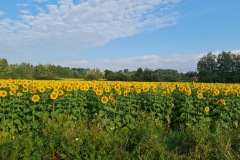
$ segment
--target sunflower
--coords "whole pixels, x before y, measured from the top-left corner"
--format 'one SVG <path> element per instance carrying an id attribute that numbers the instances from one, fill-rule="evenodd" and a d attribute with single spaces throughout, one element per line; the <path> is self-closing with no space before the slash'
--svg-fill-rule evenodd
<path id="1" fill-rule="evenodd" d="M 106 80 L 105 85 L 109 85 L 109 82 L 107 81 Z"/>
<path id="2" fill-rule="evenodd" d="M 61 86 L 57 85 L 53 88 L 57 90 L 61 88 L 59 87 Z"/>
<path id="3" fill-rule="evenodd" d="M 186 87 L 185 89 L 185 93 L 186 91 L 187 93 L 191 91 L 191 88 L 190 87 Z"/>
<path id="4" fill-rule="evenodd" d="M 67 91 L 70 91 L 68 92 L 72 91 L 73 87 L 72 89 L 72 86 L 68 85 L 70 86 L 67 86 Z"/>
<path id="5" fill-rule="evenodd" d="M 4 88 L 5 84 L 4 82 L 0 82 L 0 88 Z"/>
<path id="6" fill-rule="evenodd" d="M 213 93 L 214 96 L 216 96 L 221 92 L 217 89 L 215 89 Z"/>
<path id="7" fill-rule="evenodd" d="M 98 87 L 94 86 L 96 87 L 93 87 L 93 91 L 96 92 L 99 90 Z"/>
<path id="8" fill-rule="evenodd" d="M 28 88 L 28 84 L 26 83 L 24 83 L 22 84 L 23 88 Z"/>
<path id="9" fill-rule="evenodd" d="M 10 92 L 10 95 L 14 95 L 16 92 L 16 90 L 10 90 L 9 94 Z"/>
<path id="10" fill-rule="evenodd" d="M 50 96 L 51 99 L 54 100 L 58 98 L 58 94 L 56 92 L 52 92 Z"/>
<path id="11" fill-rule="evenodd" d="M 80 86 L 76 85 L 73 87 L 74 91 L 76 91 L 80 88 L 78 87 Z"/>
<path id="12" fill-rule="evenodd" d="M 163 91 L 161 95 L 162 96 L 164 96 L 168 93 L 165 91 Z"/>
<path id="13" fill-rule="evenodd" d="M 31 89 L 30 92 L 32 94 L 36 93 L 36 90 L 35 89 Z"/>
<path id="14" fill-rule="evenodd" d="M 139 87 L 136 91 L 138 94 L 141 93 L 141 89 Z"/>
<path id="15" fill-rule="evenodd" d="M 103 90 L 100 89 L 96 91 L 96 93 L 99 97 L 100 96 L 103 94 Z"/>
<path id="16" fill-rule="evenodd" d="M 104 104 L 106 104 L 108 101 L 108 97 L 104 96 L 101 98 L 101 102 Z"/>
<path id="17" fill-rule="evenodd" d="M 181 91 L 185 90 L 184 89 L 184 86 L 182 85 L 180 86 L 179 86 L 178 90 Z"/>
<path id="18" fill-rule="evenodd" d="M 126 91 L 128 94 L 131 90 L 131 88 L 126 88 L 125 92 Z"/>
<path id="19" fill-rule="evenodd" d="M 116 90 L 118 94 L 118 95 L 122 95 L 122 91 L 120 90 Z"/>
<path id="20" fill-rule="evenodd" d="M 107 87 L 105 87 L 105 92 L 110 92 L 110 90 L 111 90 L 109 86 Z"/>
<path id="21" fill-rule="evenodd" d="M 206 114 L 207 113 L 211 110 L 210 109 L 207 105 L 204 110 L 205 110 Z"/>
<path id="22" fill-rule="evenodd" d="M 23 88 L 23 92 L 26 92 L 24 93 L 28 92 L 28 88 Z"/>
<path id="23" fill-rule="evenodd" d="M 80 88 L 80 90 L 85 91 L 85 86 L 83 84 Z"/>
<path id="24" fill-rule="evenodd" d="M 219 106 L 223 106 L 227 104 L 226 103 L 224 99 L 219 99 L 221 100 L 217 100 L 219 101 L 217 102 Z"/>
<path id="25" fill-rule="evenodd" d="M 109 100 L 111 101 L 111 104 L 116 104 L 116 100 L 114 99 Z"/>
<path id="26" fill-rule="evenodd" d="M 154 87 L 152 88 L 153 92 L 156 92 L 158 90 L 156 89 L 158 88 Z"/>
<path id="27" fill-rule="evenodd" d="M 17 95 L 18 97 L 22 97 L 20 96 L 24 95 L 20 92 L 18 92 Z"/>
<path id="28" fill-rule="evenodd" d="M 203 94 L 203 91 L 202 90 L 198 90 L 197 93 L 198 94 Z"/>
<path id="29" fill-rule="evenodd" d="M 191 90 L 188 90 L 187 95 L 190 96 L 191 94 Z"/>
<path id="30" fill-rule="evenodd" d="M 62 90 L 58 90 L 58 95 L 60 95 L 60 96 L 64 94 L 64 91 Z"/>
<path id="31" fill-rule="evenodd" d="M 109 99 L 112 100 L 114 96 L 112 93 L 109 95 Z"/>
<path id="32" fill-rule="evenodd" d="M 44 91 L 45 93 L 45 88 L 44 87 L 40 87 L 38 88 L 39 92 L 43 93 Z"/>
<path id="33" fill-rule="evenodd" d="M 150 88 L 146 86 L 142 88 L 143 92 L 147 92 L 149 89 Z"/>
<path id="34" fill-rule="evenodd" d="M 35 94 L 36 95 L 31 96 L 33 97 L 31 98 L 34 103 L 39 101 L 40 100 L 40 96 Z"/>
<path id="35" fill-rule="evenodd" d="M 7 91 L 0 91 L 0 96 L 2 97 L 6 97 L 7 95 Z"/>
<path id="36" fill-rule="evenodd" d="M 197 95 L 198 99 L 202 99 L 203 98 L 203 94 L 201 93 L 200 93 Z"/>
<path id="37" fill-rule="evenodd" d="M 116 89 L 114 90 L 119 90 L 121 88 L 120 85 L 116 85 L 114 88 Z"/>
<path id="38" fill-rule="evenodd" d="M 88 91 L 89 90 L 89 86 L 87 85 L 85 85 L 84 88 L 85 91 Z"/>

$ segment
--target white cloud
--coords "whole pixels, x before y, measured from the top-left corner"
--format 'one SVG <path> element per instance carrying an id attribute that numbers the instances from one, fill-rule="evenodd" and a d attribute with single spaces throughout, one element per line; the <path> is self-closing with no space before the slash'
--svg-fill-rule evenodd
<path id="1" fill-rule="evenodd" d="M 119 59 L 109 59 L 95 60 L 89 61 L 91 60 L 84 60 L 67 62 L 60 64 L 63 66 L 68 66 L 74 68 L 98 68 L 102 70 L 103 72 L 106 68 L 107 69 L 115 71 L 126 69 L 126 68 L 130 70 L 136 70 L 140 67 L 144 69 L 147 68 L 155 70 L 156 69 L 171 69 L 176 70 L 180 72 L 196 71 L 197 67 L 197 63 L 198 61 L 202 56 L 208 54 L 206 53 L 202 53 L 198 54 L 190 54 L 180 55 L 176 54 L 174 55 L 168 56 L 146 55 L 134 57 L 130 57 Z M 229 52 L 236 54 L 240 54 L 240 50 L 234 50 Z M 213 51 L 212 53 L 216 55 L 221 54 L 219 53 L 223 53 L 219 51 Z"/>
<path id="2" fill-rule="evenodd" d="M 98 68 L 104 71 L 105 69 L 109 69 L 115 71 L 122 70 L 126 68 L 130 70 L 135 70 L 140 67 L 144 69 L 145 68 L 149 68 L 154 70 L 157 69 L 172 69 L 177 70 L 180 72 L 182 72 L 195 71 L 197 62 L 199 60 L 199 54 L 195 55 L 175 55 L 160 57 L 162 56 L 152 55 L 148 55 L 118 59 L 110 59 L 96 60 L 88 61 L 90 60 L 85 60 L 66 62 L 60 65 L 79 68 Z"/>
<path id="3" fill-rule="evenodd" d="M 239 54 L 240 56 L 240 49 L 238 50 L 231 51 L 231 53 L 235 54 Z"/>
<path id="4" fill-rule="evenodd" d="M 25 3 L 17 3 L 16 6 L 21 7 L 27 7 L 29 5 Z"/>
<path id="5" fill-rule="evenodd" d="M 42 2 L 48 2 L 48 0 L 33 0 L 33 1 L 41 3 Z"/>
<path id="6" fill-rule="evenodd" d="M 0 10 L 0 16 L 2 16 L 6 14 L 5 12 Z"/>
<path id="7" fill-rule="evenodd" d="M 17 10 L 22 14 L 29 14 L 31 12 L 28 10 Z"/>
<path id="8" fill-rule="evenodd" d="M 38 14 L 30 15 L 28 10 L 18 10 L 23 14 L 19 16 L 23 19 L 20 21 L 9 19 L 0 20 L 0 51 L 7 53 L 11 52 L 12 54 L 17 53 L 37 53 L 39 54 L 43 52 L 58 53 L 67 53 L 81 50 L 81 49 L 103 45 L 111 40 L 122 37 L 130 36 L 140 32 L 175 24 L 176 20 L 177 14 L 171 10 L 173 5 L 177 4 L 180 0 L 133 0 L 92 0 L 82 1 L 78 3 L 73 3 L 73 0 L 59 0 L 54 4 L 49 4 L 41 8 L 37 7 Z M 44 2 L 47 0 L 34 0 L 38 2 Z"/>

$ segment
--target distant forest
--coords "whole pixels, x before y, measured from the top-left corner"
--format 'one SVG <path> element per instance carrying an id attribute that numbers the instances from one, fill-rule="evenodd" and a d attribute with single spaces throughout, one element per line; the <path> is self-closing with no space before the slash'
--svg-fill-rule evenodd
<path id="1" fill-rule="evenodd" d="M 170 82 L 187 81 L 212 82 L 240 83 L 240 55 L 233 54 L 230 52 L 223 52 L 217 56 L 211 53 L 211 52 L 207 54 L 200 58 L 197 64 L 197 71 L 190 71 L 186 73 L 180 73 L 176 70 L 168 69 L 158 69 L 154 70 L 147 68 L 143 69 L 139 68 L 135 71 L 129 71 L 129 69 L 125 69 L 117 71 L 113 71 L 106 69 L 103 73 L 97 68 L 92 69 L 86 68 L 75 68 L 63 67 L 59 65 L 47 64 L 39 64 L 35 66 L 29 63 L 22 62 L 21 64 L 8 64 L 8 60 L 4 58 L 0 58 L 0 79 L 27 79 L 50 80 L 55 80 L 67 78 L 72 78 L 88 80 L 98 80 L 121 81 L 138 81 L 155 82 L 166 81 Z"/>

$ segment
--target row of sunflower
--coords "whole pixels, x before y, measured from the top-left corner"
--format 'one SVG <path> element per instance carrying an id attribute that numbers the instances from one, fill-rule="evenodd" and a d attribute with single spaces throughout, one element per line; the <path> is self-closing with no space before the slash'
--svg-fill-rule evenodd
<path id="1" fill-rule="evenodd" d="M 120 127 L 134 125 L 135 122 L 150 115 L 155 120 L 156 124 L 162 124 L 170 128 L 175 128 L 198 125 L 207 125 L 213 128 L 222 128 L 229 129 L 234 127 L 237 128 L 240 120 L 240 84 L 202 83 L 160 82 L 120 82 L 98 81 L 63 81 L 47 80 L 43 81 L 35 80 L 16 80 L 10 79 L 8 80 L 0 80 L 0 116 L 1 130 L 10 130 L 11 134 L 27 128 L 32 129 L 39 127 L 44 118 L 49 117 L 53 118 L 62 114 L 67 115 L 69 120 L 75 121 L 87 118 L 100 121 L 108 130 L 113 130 Z"/>

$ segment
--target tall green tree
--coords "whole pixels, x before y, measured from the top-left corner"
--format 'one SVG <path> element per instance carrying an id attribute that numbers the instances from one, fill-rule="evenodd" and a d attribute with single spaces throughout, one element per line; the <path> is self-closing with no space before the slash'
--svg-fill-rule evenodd
<path id="1" fill-rule="evenodd" d="M 38 64 L 37 66 L 34 66 L 34 73 L 33 74 L 35 79 L 40 79 L 44 78 L 44 79 L 48 77 L 48 71 L 46 66 L 42 64 Z"/>
<path id="2" fill-rule="evenodd" d="M 144 68 L 143 76 L 143 80 L 147 82 L 152 82 L 157 81 L 157 76 L 153 70 L 146 68 L 145 70 Z"/>
<path id="3" fill-rule="evenodd" d="M 143 75 L 143 71 L 141 67 L 140 68 L 139 67 L 135 73 L 134 72 L 131 79 L 134 81 L 144 81 Z"/>
<path id="4" fill-rule="evenodd" d="M 233 82 L 240 82 L 240 55 L 239 54 L 237 55 L 233 55 L 234 70 L 234 76 L 231 78 L 235 81 Z"/>
<path id="5" fill-rule="evenodd" d="M 229 52 L 225 52 L 223 51 L 222 53 L 218 55 L 217 60 L 218 76 L 218 80 L 221 82 L 233 82 L 232 76 L 233 77 L 235 73 L 234 72 L 234 65 L 235 67 L 234 60 L 234 55 Z"/>
<path id="6" fill-rule="evenodd" d="M 5 58 L 1 58 L 0 61 L 0 78 L 7 78 L 8 63 L 8 62 Z"/>
<path id="7" fill-rule="evenodd" d="M 169 82 L 178 81 L 180 77 L 180 75 L 177 70 L 167 69 L 158 69 L 154 71 L 157 77 L 157 81 L 167 81 Z"/>
<path id="8" fill-rule="evenodd" d="M 11 78 L 22 79 L 33 79 L 33 75 L 34 69 L 33 65 L 32 65 L 29 63 L 22 62 L 21 64 L 17 64 L 11 65 L 12 66 L 11 73 Z M 10 68 L 10 66 L 8 67 Z"/>
<path id="9" fill-rule="evenodd" d="M 218 70 L 217 66 L 218 68 L 216 57 L 217 59 L 216 55 L 215 55 L 210 52 L 211 53 L 207 53 L 209 54 L 202 56 L 204 57 L 201 57 L 197 64 L 198 78 L 199 81 L 204 82 L 216 82 L 218 77 L 217 76 L 217 68 Z"/>

